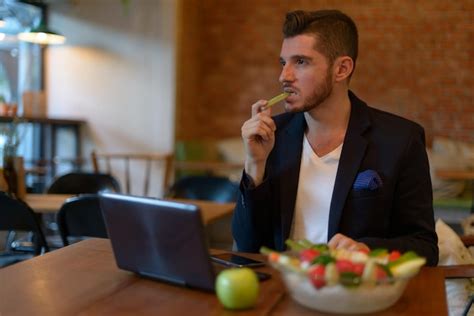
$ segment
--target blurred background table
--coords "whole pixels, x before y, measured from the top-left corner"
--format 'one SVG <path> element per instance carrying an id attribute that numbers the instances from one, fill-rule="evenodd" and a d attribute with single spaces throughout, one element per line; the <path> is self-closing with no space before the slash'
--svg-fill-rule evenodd
<path id="1" fill-rule="evenodd" d="M 24 200 L 37 214 L 53 213 L 57 212 L 68 198 L 73 196 L 69 194 L 27 194 Z"/>
<path id="2" fill-rule="evenodd" d="M 37 214 L 55 213 L 59 210 L 64 202 L 73 195 L 67 194 L 26 194 L 25 201 Z M 208 201 L 184 199 L 166 199 L 168 200 L 186 203 L 195 204 L 200 208 L 204 224 L 206 225 L 216 220 L 232 213 L 235 207 L 235 203 L 231 202 L 225 203 L 220 203 Z"/>

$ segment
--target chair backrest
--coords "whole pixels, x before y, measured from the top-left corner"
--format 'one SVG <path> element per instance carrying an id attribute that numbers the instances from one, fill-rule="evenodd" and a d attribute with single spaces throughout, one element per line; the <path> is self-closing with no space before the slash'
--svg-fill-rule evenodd
<path id="1" fill-rule="evenodd" d="M 163 179 L 161 183 L 164 192 L 169 186 L 172 176 L 173 155 L 169 153 L 98 153 L 93 151 L 91 156 L 95 173 L 96 172 L 105 172 L 112 174 L 118 178 L 123 178 L 125 185 L 125 191 L 127 194 L 141 194 L 144 196 L 148 196 L 150 192 L 152 169 L 158 169 L 162 171 Z M 134 180 L 143 175 L 143 190 L 139 193 L 134 189 L 132 193 L 131 183 L 135 181 L 132 180 L 131 166 L 134 166 L 133 176 Z"/>
<path id="2" fill-rule="evenodd" d="M 213 176 L 188 176 L 178 179 L 172 186 L 167 195 L 171 198 L 180 198 L 204 200 L 219 202 L 233 202 L 237 200 L 238 188 L 238 184 L 225 177 Z"/>
<path id="3" fill-rule="evenodd" d="M 33 210 L 24 202 L 11 197 L 4 192 L 0 192 L 0 230 L 11 231 L 22 231 L 33 232 L 34 236 L 34 254 L 37 255 L 41 254 L 42 250 L 49 251 L 47 243 L 39 221 Z"/>
<path id="4" fill-rule="evenodd" d="M 98 194 L 85 194 L 67 199 L 57 214 L 57 221 L 60 233 L 64 246 L 69 245 L 68 237 L 95 237 L 106 238 L 108 237 L 100 206 Z"/>
<path id="5" fill-rule="evenodd" d="M 109 174 L 74 172 L 73 173 L 69 173 L 56 178 L 47 190 L 47 193 L 54 194 L 72 194 L 95 193 L 107 191 L 108 192 L 120 192 L 120 186 L 117 180 Z"/>

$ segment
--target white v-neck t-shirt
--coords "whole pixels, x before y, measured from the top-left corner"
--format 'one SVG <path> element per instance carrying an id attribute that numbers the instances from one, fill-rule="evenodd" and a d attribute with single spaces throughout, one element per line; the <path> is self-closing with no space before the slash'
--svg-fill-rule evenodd
<path id="1" fill-rule="evenodd" d="M 291 239 L 303 239 L 305 238 L 314 243 L 324 243 L 328 242 L 327 238 L 330 207 L 335 180 L 343 144 L 324 156 L 320 157 L 314 152 L 305 136 L 303 139 L 303 148 L 295 208 L 290 236 Z"/>

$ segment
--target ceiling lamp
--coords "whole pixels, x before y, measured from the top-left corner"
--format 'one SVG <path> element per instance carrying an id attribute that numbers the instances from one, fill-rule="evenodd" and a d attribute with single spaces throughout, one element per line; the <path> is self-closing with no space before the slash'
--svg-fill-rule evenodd
<path id="1" fill-rule="evenodd" d="M 44 24 L 40 24 L 39 26 L 30 30 L 30 31 L 19 33 L 18 37 L 20 40 L 38 44 L 48 45 L 55 44 L 62 44 L 65 42 L 66 38 L 62 35 L 52 31 Z"/>

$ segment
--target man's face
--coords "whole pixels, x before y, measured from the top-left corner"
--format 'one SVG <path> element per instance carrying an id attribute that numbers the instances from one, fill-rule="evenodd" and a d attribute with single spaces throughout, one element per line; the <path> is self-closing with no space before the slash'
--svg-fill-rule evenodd
<path id="1" fill-rule="evenodd" d="M 282 65 L 282 69 L 279 80 L 282 83 L 284 91 L 291 93 L 285 102 L 285 107 L 287 111 L 294 112 L 308 111 L 316 107 L 327 99 L 333 90 L 332 70 L 325 56 L 315 50 L 316 37 L 304 34 L 289 38 L 284 39 L 281 50 L 280 61 Z"/>

